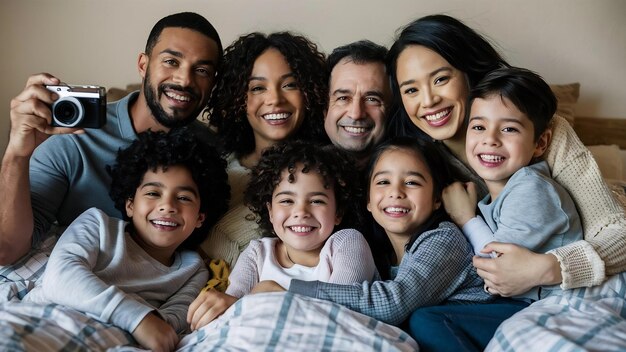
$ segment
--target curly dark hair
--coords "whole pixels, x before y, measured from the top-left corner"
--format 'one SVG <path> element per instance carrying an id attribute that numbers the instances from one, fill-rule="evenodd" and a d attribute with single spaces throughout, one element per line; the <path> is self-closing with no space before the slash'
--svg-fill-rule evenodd
<path id="1" fill-rule="evenodd" d="M 180 248 L 195 249 L 207 237 L 208 231 L 227 210 L 230 197 L 230 188 L 226 171 L 226 162 L 213 147 L 194 135 L 189 129 L 185 127 L 174 129 L 169 132 L 153 132 L 149 130 L 137 135 L 137 140 L 127 147 L 118 151 L 115 165 L 106 167 L 112 178 L 110 196 L 114 203 L 116 208 L 122 212 L 125 220 L 129 220 L 125 210 L 126 201 L 134 198 L 136 190 L 140 185 L 147 171 L 155 171 L 160 168 L 164 170 L 172 166 L 182 166 L 188 169 L 199 190 L 200 204 L 200 212 L 205 213 L 205 219 L 201 226 L 195 229 L 191 235 L 181 244 Z M 134 231 L 131 221 L 128 226 L 129 231 Z"/>
<path id="2" fill-rule="evenodd" d="M 252 176 L 244 195 L 244 200 L 250 209 L 258 215 L 258 224 L 266 236 L 275 236 L 272 224 L 269 218 L 267 204 L 272 202 L 273 193 L 276 187 L 281 181 L 281 175 L 284 170 L 288 170 L 289 174 L 288 182 L 294 183 L 294 174 L 300 171 L 304 173 L 313 172 L 320 174 L 324 181 L 324 188 L 333 187 L 336 203 L 337 215 L 342 216 L 342 221 L 334 230 L 346 228 L 358 228 L 361 223 L 361 216 L 354 205 L 361 198 L 362 194 L 358 181 L 359 174 L 354 171 L 354 161 L 350 155 L 332 145 L 315 146 L 307 141 L 295 140 L 277 144 L 265 150 L 258 164 L 252 171 Z M 297 164 L 303 165 L 301 170 L 297 170 Z"/>
<path id="3" fill-rule="evenodd" d="M 324 112 L 326 108 L 328 97 L 325 56 L 320 52 L 315 44 L 305 37 L 287 32 L 278 32 L 267 35 L 255 32 L 242 36 L 226 49 L 221 66 L 218 70 L 220 72 L 215 91 L 214 105 L 212 111 L 208 114 L 209 124 L 217 129 L 225 153 L 234 153 L 238 158 L 252 153 L 256 147 L 253 131 L 247 119 L 247 97 L 248 83 L 256 59 L 269 48 L 275 48 L 284 56 L 294 74 L 304 98 L 305 118 L 303 123 L 290 139 L 302 139 L 318 142 L 328 142 L 323 128 Z"/>

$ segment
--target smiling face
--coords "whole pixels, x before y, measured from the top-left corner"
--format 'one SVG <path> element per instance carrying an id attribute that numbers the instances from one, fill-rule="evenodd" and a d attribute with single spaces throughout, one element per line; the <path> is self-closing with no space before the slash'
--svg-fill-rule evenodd
<path id="1" fill-rule="evenodd" d="M 466 140 L 466 156 L 471 167 L 487 184 L 491 196 L 494 200 L 511 176 L 521 168 L 530 164 L 533 157 L 540 157 L 548 146 L 550 134 L 549 130 L 545 132 L 535 142 L 534 137 L 534 127 L 532 121 L 508 99 L 495 94 L 485 99 L 477 98 L 472 102 Z"/>
<path id="2" fill-rule="evenodd" d="M 304 99 L 295 77 L 284 56 L 277 49 L 271 48 L 261 54 L 255 61 L 248 84 L 247 101 L 247 118 L 253 130 L 257 150 L 264 149 L 291 136 L 300 126 L 304 119 Z"/>
<path id="3" fill-rule="evenodd" d="M 182 166 L 171 166 L 165 171 L 159 169 L 155 172 L 149 170 L 145 174 L 140 186 L 136 190 L 134 198 L 126 201 L 126 213 L 131 220 L 136 231 L 136 241 L 146 252 L 161 262 L 169 261 L 175 249 L 190 236 L 194 229 L 200 227 L 205 217 L 200 211 L 200 199 L 197 186 L 188 169 Z"/>
<path id="4" fill-rule="evenodd" d="M 381 154 L 372 171 L 372 177 L 370 181 L 367 209 L 371 212 L 376 222 L 382 226 L 389 237 L 397 239 L 401 238 L 408 241 L 420 225 L 424 223 L 441 204 L 434 196 L 434 185 L 429 169 L 421 157 L 411 150 L 403 149 L 389 149 Z"/>
<path id="5" fill-rule="evenodd" d="M 462 126 L 464 121 L 466 102 L 468 98 L 469 90 L 468 84 L 465 74 L 452 66 L 440 55 L 424 46 L 412 45 L 407 47 L 398 55 L 396 73 L 400 93 L 404 107 L 411 120 L 415 125 L 434 139 L 443 140 L 461 138 L 465 135 Z"/>
<path id="6" fill-rule="evenodd" d="M 314 169 L 302 174 L 302 164 L 296 164 L 297 171 L 293 174 L 296 180 L 292 183 L 288 182 L 289 174 L 287 170 L 282 170 L 280 183 L 276 186 L 272 195 L 272 200 L 268 207 L 269 215 L 274 231 L 287 248 L 290 259 L 297 263 L 300 258 L 318 255 L 325 242 L 332 233 L 335 225 L 340 223 L 341 217 L 337 215 L 335 196 L 333 187 L 324 188 L 323 179 Z"/>
<path id="7" fill-rule="evenodd" d="M 326 114 L 324 127 L 328 136 L 334 145 L 351 152 L 368 152 L 382 140 L 384 133 L 386 114 L 386 105 L 390 94 L 388 77 L 386 73 L 384 64 L 379 62 L 355 63 L 349 58 L 344 58 L 337 63 L 332 70 L 330 78 L 330 96 L 328 109 Z"/>
<path id="8" fill-rule="evenodd" d="M 140 54 L 139 67 L 143 80 L 143 91 L 146 102 L 155 120 L 164 127 L 171 128 L 184 125 L 194 120 L 205 107 L 208 101 L 215 82 L 216 67 L 219 54 L 217 44 L 214 40 L 192 29 L 170 27 L 163 29 L 151 53 Z"/>

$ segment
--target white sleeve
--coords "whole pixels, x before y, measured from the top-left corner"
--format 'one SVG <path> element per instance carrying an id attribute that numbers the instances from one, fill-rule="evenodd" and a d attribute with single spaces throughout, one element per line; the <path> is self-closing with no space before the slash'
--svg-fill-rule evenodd
<path id="1" fill-rule="evenodd" d="M 95 208 L 91 208 L 79 216 L 65 231 L 55 246 L 49 258 L 43 278 L 42 286 L 44 294 L 48 300 L 92 315 L 103 321 L 112 323 L 131 333 L 141 321 L 153 308 L 135 295 L 129 295 L 117 287 L 106 283 L 93 273 L 93 269 L 97 265 L 101 255 L 100 248 L 105 248 L 111 251 L 123 250 L 116 247 L 110 249 L 111 243 L 106 240 L 124 233 L 124 222 L 116 219 L 110 219 L 106 214 Z"/>
<path id="2" fill-rule="evenodd" d="M 328 283 L 348 284 L 361 283 L 365 281 L 372 281 L 377 271 L 369 245 L 362 234 L 358 231 L 354 229 L 344 229 L 333 234 L 328 240 L 328 244 L 330 252 L 332 270 Z"/>

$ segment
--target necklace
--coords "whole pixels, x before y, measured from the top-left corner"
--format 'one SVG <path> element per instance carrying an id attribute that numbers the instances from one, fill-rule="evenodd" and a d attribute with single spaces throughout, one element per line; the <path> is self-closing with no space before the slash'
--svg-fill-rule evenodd
<path id="1" fill-rule="evenodd" d="M 283 245 L 284 251 L 288 260 L 294 265 L 296 264 L 290 257 L 289 253 L 288 252 L 287 247 L 283 242 Z"/>

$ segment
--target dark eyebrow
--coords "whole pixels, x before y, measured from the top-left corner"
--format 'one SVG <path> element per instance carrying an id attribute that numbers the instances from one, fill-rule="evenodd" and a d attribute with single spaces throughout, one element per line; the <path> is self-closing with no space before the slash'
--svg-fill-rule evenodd
<path id="1" fill-rule="evenodd" d="M 349 89 L 337 88 L 339 89 L 334 90 L 332 93 L 333 96 L 339 94 L 353 94 L 353 91 Z"/>
<path id="2" fill-rule="evenodd" d="M 153 186 L 154 187 L 158 187 L 162 188 L 165 186 L 162 183 L 158 182 L 149 182 L 142 185 L 141 184 L 141 188 L 149 187 Z"/>
<path id="3" fill-rule="evenodd" d="M 296 195 L 295 192 L 289 191 L 281 191 L 283 192 L 278 192 L 274 197 L 274 198 L 279 196 L 282 195 L 294 196 Z M 327 194 L 323 192 L 311 192 L 306 195 L 310 197 L 313 196 L 323 196 L 329 198 L 328 194 Z"/>
<path id="4" fill-rule="evenodd" d="M 164 54 L 169 54 L 178 58 L 182 58 L 185 56 L 180 52 L 175 50 L 169 49 L 163 49 L 159 54 L 159 55 Z M 205 60 L 200 60 L 193 64 L 196 65 L 207 65 L 215 67 L 217 66 L 213 60 L 207 60 L 209 59 Z"/>
<path id="5" fill-rule="evenodd" d="M 366 96 L 374 96 L 378 97 L 382 99 L 384 98 L 384 94 L 380 91 L 367 91 L 365 95 Z"/>
<path id="6" fill-rule="evenodd" d="M 432 77 L 444 71 L 452 71 L 452 68 L 450 67 L 445 66 L 435 70 L 429 74 L 429 77 Z M 399 88 L 404 87 L 402 86 L 407 85 L 415 83 L 415 80 L 413 79 L 409 79 L 411 80 L 404 81 L 399 84 Z"/>
<path id="7" fill-rule="evenodd" d="M 256 80 L 263 81 L 267 81 L 267 79 L 266 77 L 256 76 L 252 76 L 247 80 L 250 81 Z M 295 74 L 291 72 L 285 74 L 280 77 L 281 80 L 292 77 L 293 78 L 295 78 Z"/>
<path id="8" fill-rule="evenodd" d="M 332 92 L 332 96 L 335 96 L 341 94 L 345 94 L 354 95 L 353 91 L 349 89 L 348 89 L 339 88 Z M 375 96 L 382 99 L 384 98 L 384 94 L 380 91 L 374 90 L 370 90 L 372 91 L 366 91 L 364 95 L 365 97 L 370 96 Z"/>
<path id="9" fill-rule="evenodd" d="M 411 176 L 415 176 L 422 179 L 425 183 L 427 180 L 426 178 L 422 173 L 414 171 L 409 171 L 407 174 Z"/>
<path id="10" fill-rule="evenodd" d="M 285 195 L 294 196 L 295 194 L 294 192 L 288 191 L 281 191 L 283 192 L 278 192 L 274 197 L 274 198 L 279 196 L 281 195 Z"/>
<path id="11" fill-rule="evenodd" d="M 408 85 L 415 83 L 415 80 L 413 79 L 408 80 L 404 81 L 399 84 L 399 88 L 402 88 L 403 86 Z"/>
<path id="12" fill-rule="evenodd" d="M 323 196 L 327 198 L 329 198 L 328 194 L 327 194 L 324 192 L 311 192 L 306 195 L 310 197 L 315 196 Z"/>
<path id="13" fill-rule="evenodd" d="M 523 125 L 523 124 L 519 119 L 513 118 L 508 118 L 505 117 L 501 118 L 497 118 L 501 121 L 502 121 L 510 123 L 514 123 L 519 125 Z M 474 116 L 469 118 L 469 121 L 480 120 L 485 120 L 486 118 L 482 116 Z"/>
<path id="14" fill-rule="evenodd" d="M 142 185 L 141 184 L 141 189 L 148 187 L 166 188 L 165 187 L 162 182 L 149 182 Z M 180 191 L 187 191 L 197 196 L 198 194 L 195 188 L 191 186 L 180 186 L 176 188 L 176 189 Z"/>
<path id="15" fill-rule="evenodd" d="M 376 173 L 372 175 L 372 179 L 382 174 L 386 174 L 390 173 L 390 171 L 384 170 L 377 172 Z"/>
<path id="16" fill-rule="evenodd" d="M 424 180 L 426 182 L 427 180 L 425 176 L 421 173 L 416 171 L 408 171 L 406 174 L 406 175 L 419 177 L 420 178 Z M 385 174 L 389 174 L 392 172 L 387 170 L 382 170 L 372 175 L 372 179 L 373 179 L 380 175 Z"/>

